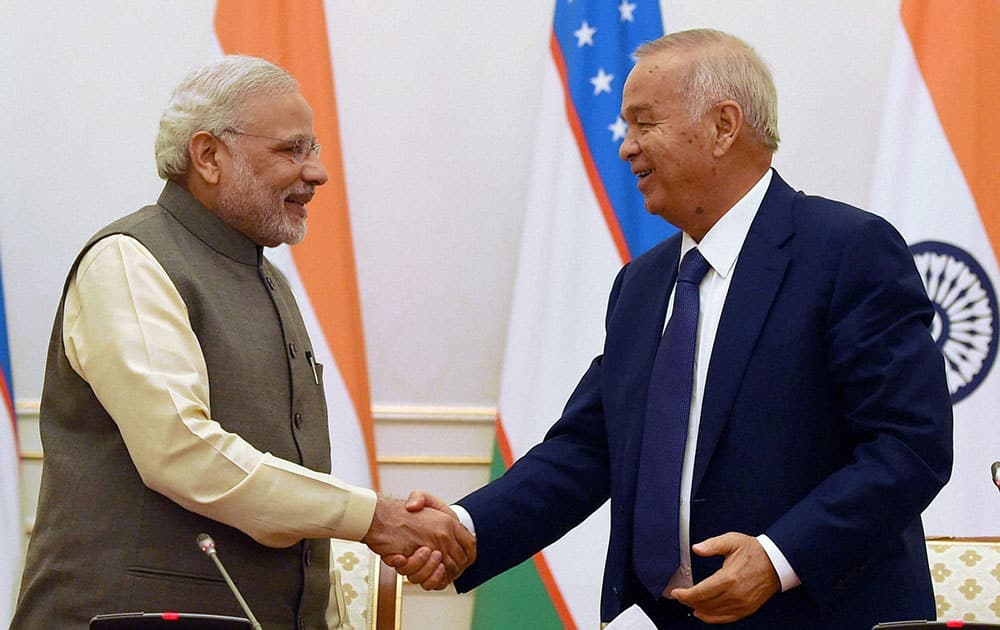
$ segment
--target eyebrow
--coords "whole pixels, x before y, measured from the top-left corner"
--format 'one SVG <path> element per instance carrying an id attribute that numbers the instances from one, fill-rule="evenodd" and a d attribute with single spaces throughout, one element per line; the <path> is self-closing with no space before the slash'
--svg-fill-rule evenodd
<path id="1" fill-rule="evenodd" d="M 636 115 L 636 114 L 649 111 L 653 109 L 653 105 L 648 103 L 640 103 L 638 104 L 633 104 L 621 109 L 620 115 L 624 118 L 628 117 L 630 115 Z"/>

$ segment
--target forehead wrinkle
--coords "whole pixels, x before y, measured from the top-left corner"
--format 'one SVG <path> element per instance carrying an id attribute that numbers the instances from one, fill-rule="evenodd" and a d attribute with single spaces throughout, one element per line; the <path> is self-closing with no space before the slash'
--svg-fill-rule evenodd
<path id="1" fill-rule="evenodd" d="M 642 102 L 644 103 L 635 103 L 624 106 L 621 111 L 621 116 L 624 118 L 634 115 L 652 110 L 654 106 L 650 103 Z"/>

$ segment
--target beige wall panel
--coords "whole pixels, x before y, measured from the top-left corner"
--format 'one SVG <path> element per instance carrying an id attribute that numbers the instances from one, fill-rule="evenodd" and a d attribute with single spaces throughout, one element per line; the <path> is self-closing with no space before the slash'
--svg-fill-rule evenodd
<path id="1" fill-rule="evenodd" d="M 441 592 L 428 592 L 406 582 L 404 588 L 402 614 L 402 630 L 465 630 L 470 627 L 474 601 L 474 594 L 458 595 L 452 586 Z"/>

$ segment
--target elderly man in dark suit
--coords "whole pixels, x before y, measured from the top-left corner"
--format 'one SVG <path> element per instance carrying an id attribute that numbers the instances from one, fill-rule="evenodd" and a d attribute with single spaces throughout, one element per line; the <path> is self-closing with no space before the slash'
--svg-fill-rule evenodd
<path id="1" fill-rule="evenodd" d="M 717 622 L 740 628 L 861 629 L 885 620 L 935 617 L 920 514 L 948 479 L 952 464 L 951 407 L 941 358 L 927 329 L 934 314 L 904 241 L 885 220 L 847 205 L 794 191 L 769 167 L 778 143 L 775 88 L 766 66 L 747 44 L 723 32 L 702 30 L 671 34 L 642 46 L 625 86 L 621 113 L 629 128 L 619 154 L 631 164 L 648 209 L 683 231 L 623 267 L 610 293 L 603 355 L 594 360 L 546 437 L 501 478 L 461 500 L 456 510 L 477 533 L 478 559 L 455 583 L 464 592 L 522 561 L 563 535 L 610 497 L 611 533 L 600 613 L 606 622 L 636 603 L 662 628 L 682 628 Z M 417 495 L 410 506 L 448 507 Z M 402 571 L 413 569 L 396 557 Z"/>

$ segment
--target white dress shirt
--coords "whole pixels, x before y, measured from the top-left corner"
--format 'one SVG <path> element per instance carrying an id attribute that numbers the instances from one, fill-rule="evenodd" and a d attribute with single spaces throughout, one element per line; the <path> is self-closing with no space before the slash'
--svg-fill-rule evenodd
<path id="1" fill-rule="evenodd" d="M 669 582 L 664 592 L 666 597 L 672 589 L 691 586 L 690 504 L 695 457 L 702 405 L 709 363 L 722 311 L 740 251 L 772 178 L 772 172 L 769 168 L 758 182 L 716 223 L 697 245 L 689 235 L 683 234 L 679 262 L 689 250 L 696 246 L 711 267 L 699 287 L 699 313 L 698 336 L 695 357 L 694 390 L 692 394 L 688 435 L 684 455 L 680 488 L 679 527 L 681 565 Z M 757 536 L 779 577 L 783 592 L 802 583 L 779 548 L 764 534 Z M 475 534 L 474 522 L 468 511 L 456 504 L 451 506 L 464 526 Z M 672 312 L 674 296 L 672 289 L 664 322 L 664 330 Z"/>
<path id="2" fill-rule="evenodd" d="M 665 595 L 675 588 L 690 587 L 693 583 L 691 572 L 691 544 L 701 541 L 690 541 L 691 495 L 701 413 L 709 364 L 723 308 L 742 247 L 772 178 L 772 172 L 769 168 L 759 181 L 729 210 L 718 221 L 697 244 L 686 232 L 682 237 L 680 260 L 695 245 L 711 267 L 699 286 L 699 319 L 695 360 L 694 389 L 692 393 L 687 439 L 684 454 L 680 484 L 679 535 L 681 564 L 664 591 Z M 784 591 L 797 585 L 801 582 L 782 553 L 767 536 L 762 534 L 758 538 L 775 568 Z M 674 295 L 672 289 L 664 324 L 664 329 L 673 311 Z"/>
<path id="3" fill-rule="evenodd" d="M 191 327 L 185 303 L 161 265 L 143 245 L 129 236 L 115 235 L 102 239 L 86 252 L 68 286 L 64 307 L 63 342 L 71 367 L 92 389 L 119 429 L 132 460 L 145 484 L 188 510 L 238 528 L 262 544 L 286 548 L 304 538 L 340 538 L 358 540 L 366 534 L 374 513 L 376 493 L 257 450 L 238 435 L 225 431 L 211 415 L 207 366 L 199 343 Z"/>

